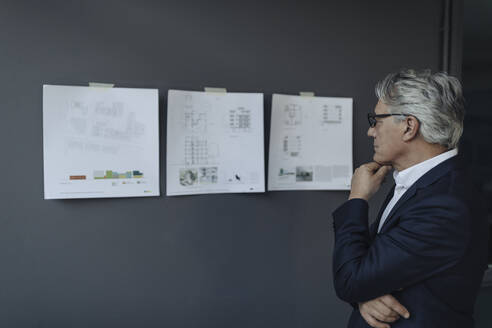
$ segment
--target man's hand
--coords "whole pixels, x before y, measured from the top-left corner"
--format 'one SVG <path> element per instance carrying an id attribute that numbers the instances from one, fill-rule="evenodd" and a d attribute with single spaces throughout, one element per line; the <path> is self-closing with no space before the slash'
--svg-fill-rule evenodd
<path id="1" fill-rule="evenodd" d="M 375 162 L 372 162 L 365 164 L 356 169 L 352 178 L 351 187 L 351 191 L 349 199 L 358 198 L 369 200 L 378 190 L 383 180 L 387 173 L 391 170 L 391 166 L 383 166 Z"/>
<path id="2" fill-rule="evenodd" d="M 366 302 L 359 303 L 359 312 L 364 319 L 371 327 L 378 328 L 390 328 L 389 324 L 397 320 L 402 316 L 407 319 L 408 319 L 410 315 L 407 309 L 402 305 L 391 295 L 388 294 Z"/>

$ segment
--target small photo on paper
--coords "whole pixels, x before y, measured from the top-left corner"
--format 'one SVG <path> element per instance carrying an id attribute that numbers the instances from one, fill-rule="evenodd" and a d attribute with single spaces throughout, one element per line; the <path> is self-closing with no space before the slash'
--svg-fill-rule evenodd
<path id="1" fill-rule="evenodd" d="M 296 181 L 299 182 L 312 182 L 313 180 L 313 167 L 311 166 L 297 166 L 296 169 Z"/>
<path id="2" fill-rule="evenodd" d="M 198 174 L 196 169 L 190 168 L 186 168 L 184 169 L 180 169 L 180 185 L 185 186 L 191 186 L 197 184 L 198 180 Z"/>
<path id="3" fill-rule="evenodd" d="M 200 167 L 199 170 L 199 180 L 200 184 L 216 184 L 218 181 L 218 174 L 217 176 L 218 168 L 216 167 Z"/>

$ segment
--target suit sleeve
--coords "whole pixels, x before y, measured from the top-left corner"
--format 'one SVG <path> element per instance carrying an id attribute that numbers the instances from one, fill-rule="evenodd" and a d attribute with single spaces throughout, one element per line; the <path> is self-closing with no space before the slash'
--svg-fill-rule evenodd
<path id="1" fill-rule="evenodd" d="M 378 234 L 372 241 L 369 236 L 368 217 L 368 205 L 365 200 L 355 199 L 347 201 L 333 213 L 335 233 L 335 247 L 333 261 L 333 273 L 336 292 L 339 298 L 350 303 L 363 302 L 411 285 L 424 280 L 457 264 L 463 255 L 469 238 L 468 211 L 465 205 L 458 199 L 445 195 L 438 195 L 424 199 L 418 204 L 405 209 L 405 213 L 398 217 L 399 223 L 384 234 Z"/>

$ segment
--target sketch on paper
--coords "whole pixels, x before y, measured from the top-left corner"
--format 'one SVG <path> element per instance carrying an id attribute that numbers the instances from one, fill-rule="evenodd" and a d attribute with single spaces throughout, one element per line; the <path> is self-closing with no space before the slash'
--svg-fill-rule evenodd
<path id="1" fill-rule="evenodd" d="M 293 96 L 274 94 L 272 102 L 272 112 L 270 138 L 268 190 L 349 190 L 352 172 L 352 98 L 340 98 Z"/>
<path id="2" fill-rule="evenodd" d="M 297 126 L 302 124 L 302 107 L 298 104 L 286 104 L 284 110 L 284 123 L 288 126 Z"/>
<path id="3" fill-rule="evenodd" d="M 167 187 L 166 194 L 171 196 L 212 193 L 264 192 L 263 121 L 263 95 L 246 93 L 213 93 L 190 91 L 170 90 L 168 94 L 167 176 Z"/>

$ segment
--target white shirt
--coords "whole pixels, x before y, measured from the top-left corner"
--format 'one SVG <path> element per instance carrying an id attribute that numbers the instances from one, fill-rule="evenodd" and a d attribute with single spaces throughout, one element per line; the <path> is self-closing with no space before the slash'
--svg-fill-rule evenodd
<path id="1" fill-rule="evenodd" d="M 378 229 L 378 233 L 379 233 L 390 212 L 401 197 L 417 180 L 430 170 L 444 161 L 457 155 L 458 153 L 456 148 L 417 164 L 399 172 L 395 170 L 393 176 L 396 184 L 393 196 L 383 212 Z"/>

